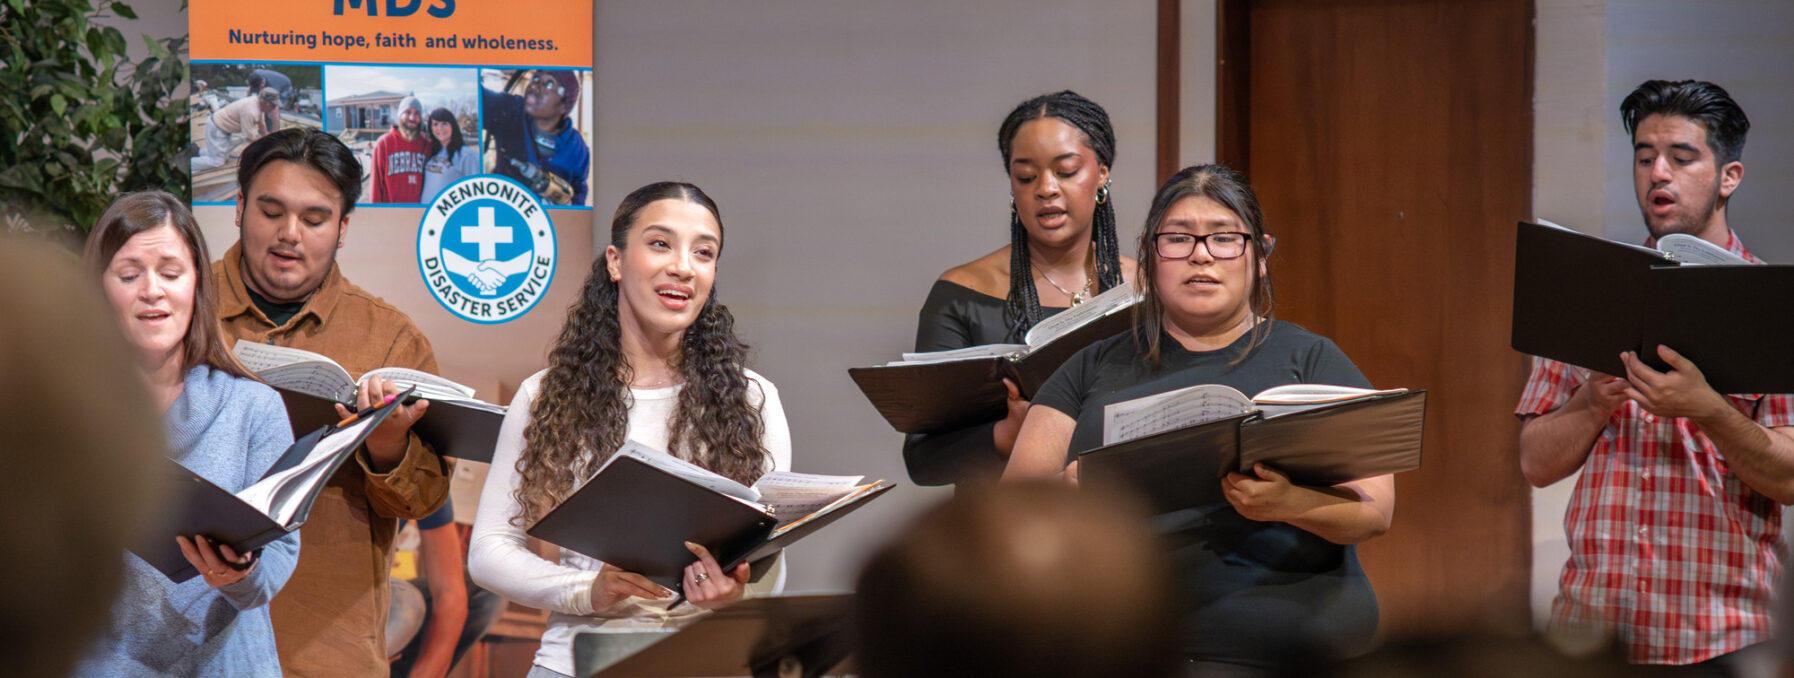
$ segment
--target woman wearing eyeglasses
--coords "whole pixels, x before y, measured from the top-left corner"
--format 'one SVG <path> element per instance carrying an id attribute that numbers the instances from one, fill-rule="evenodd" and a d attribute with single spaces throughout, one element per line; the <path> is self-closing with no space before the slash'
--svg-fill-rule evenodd
<path id="1" fill-rule="evenodd" d="M 1141 278 L 1149 283 L 1132 331 L 1092 345 L 1071 358 L 1036 394 L 1005 472 L 1004 479 L 1064 476 L 1076 482 L 1075 454 L 1100 446 L 1105 405 L 1198 384 L 1222 383 L 1249 394 L 1282 384 L 1319 383 L 1369 388 L 1366 378 L 1330 340 L 1274 318 L 1267 259 L 1272 247 L 1255 194 L 1240 174 L 1222 166 L 1202 165 L 1177 172 L 1156 193 L 1140 243 Z M 1205 498 L 1200 506 L 1158 518 L 1172 545 L 1182 604 L 1181 649 L 1191 661 L 1191 675 L 1253 675 L 1356 654 L 1366 650 L 1376 628 L 1379 608 L 1353 546 L 1388 530 L 1395 500 L 1392 476 L 1381 476 L 1330 487 L 1297 486 L 1275 469 L 1259 464 L 1250 474 L 1230 473 L 1213 486 L 1190 488 Z"/>

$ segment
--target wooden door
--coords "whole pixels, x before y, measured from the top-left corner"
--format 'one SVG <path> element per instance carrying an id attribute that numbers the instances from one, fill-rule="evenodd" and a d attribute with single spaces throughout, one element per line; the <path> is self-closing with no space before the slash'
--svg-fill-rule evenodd
<path id="1" fill-rule="evenodd" d="M 1471 630 L 1523 631 L 1529 624 L 1530 492 L 1518 469 L 1514 406 L 1524 379 L 1525 359 L 1508 348 L 1515 222 L 1531 215 L 1531 4 L 1526 0 L 1405 1 L 1401 0 L 1222 0 L 1220 147 L 1223 161 L 1245 168 L 1263 203 L 1269 229 L 1279 240 L 1271 261 L 1278 315 L 1334 339 L 1378 387 L 1425 388 L 1430 392 L 1423 469 L 1400 475 L 1393 530 L 1359 549 L 1382 604 L 1382 637 L 1387 641 Z"/>

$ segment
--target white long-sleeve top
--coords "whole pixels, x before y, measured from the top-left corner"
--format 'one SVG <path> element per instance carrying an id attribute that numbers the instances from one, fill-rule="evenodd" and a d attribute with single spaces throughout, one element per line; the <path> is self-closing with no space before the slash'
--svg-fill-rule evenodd
<path id="1" fill-rule="evenodd" d="M 471 537 L 468 567 L 474 581 L 514 602 L 552 612 L 534 664 L 568 675 L 573 675 L 572 640 L 576 633 L 593 631 L 612 632 L 659 630 L 683 625 L 705 611 L 689 603 L 669 611 L 670 600 L 649 600 L 630 596 L 608 610 L 592 610 L 591 596 L 602 562 L 562 548 L 558 563 L 543 559 L 528 549 L 524 528 L 510 523 L 521 510 L 512 495 L 521 482 L 516 466 L 524 444 L 524 432 L 545 370 L 525 380 L 512 402 L 501 427 L 490 472 L 483 488 Z M 630 389 L 632 398 L 626 438 L 662 451 L 668 447 L 668 425 L 682 385 L 656 389 Z M 747 369 L 752 388 L 750 398 L 758 401 L 764 426 L 762 441 L 771 456 L 773 470 L 790 470 L 791 446 L 789 431 L 776 388 L 763 377 Z"/>

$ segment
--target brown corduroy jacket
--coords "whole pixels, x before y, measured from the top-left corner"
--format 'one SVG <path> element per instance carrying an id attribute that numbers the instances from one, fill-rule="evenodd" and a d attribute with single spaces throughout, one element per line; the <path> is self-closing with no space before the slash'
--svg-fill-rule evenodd
<path id="1" fill-rule="evenodd" d="M 442 506 L 448 497 L 449 482 L 443 460 L 413 434 L 402 461 L 386 473 L 373 473 L 365 447 L 339 469 L 316 501 L 301 531 L 300 558 L 294 574 L 270 605 L 281 665 L 286 676 L 383 677 L 389 675 L 384 634 L 390 595 L 388 584 L 397 520 L 423 518 Z M 436 374 L 437 366 L 430 343 L 402 312 L 346 280 L 334 265 L 321 287 L 287 323 L 277 328 L 251 301 L 241 272 L 241 242 L 233 245 L 213 267 L 219 284 L 218 313 L 228 342 L 248 340 L 322 353 L 339 363 L 354 377 L 380 367 L 406 367 Z"/>

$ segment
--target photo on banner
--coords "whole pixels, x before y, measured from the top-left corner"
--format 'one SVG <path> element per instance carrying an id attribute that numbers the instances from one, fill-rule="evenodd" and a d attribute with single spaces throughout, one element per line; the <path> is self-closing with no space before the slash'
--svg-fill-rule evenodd
<path id="1" fill-rule="evenodd" d="M 588 184 L 592 164 L 591 147 L 585 123 L 589 116 L 579 115 L 582 102 L 591 102 L 590 72 L 567 69 L 489 69 L 482 72 L 481 101 L 486 139 L 483 167 L 487 173 L 504 175 L 526 185 L 550 205 L 591 206 Z"/>
<path id="2" fill-rule="evenodd" d="M 329 88 L 323 129 L 338 136 L 354 151 L 365 170 L 361 204 L 420 205 L 430 202 L 445 187 L 463 177 L 478 173 L 479 108 L 477 88 L 478 69 L 447 67 L 348 66 L 330 65 L 324 69 Z"/>
<path id="3" fill-rule="evenodd" d="M 245 62 L 223 63 L 196 63 L 191 66 L 191 134 L 195 148 L 190 165 L 195 202 L 234 202 L 238 191 L 236 173 L 241 150 L 256 139 L 272 131 L 294 127 L 321 129 L 319 104 L 322 98 L 321 68 L 316 65 Z"/>

